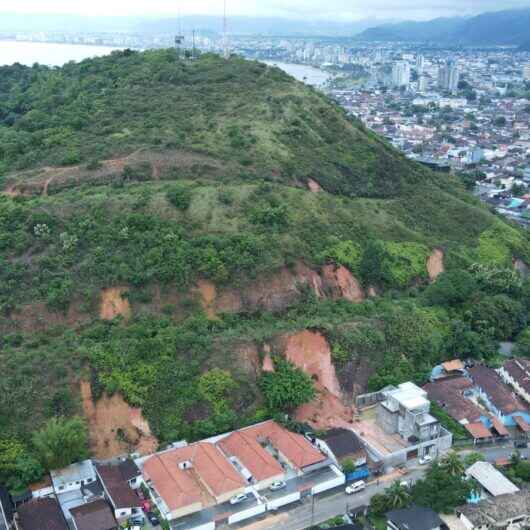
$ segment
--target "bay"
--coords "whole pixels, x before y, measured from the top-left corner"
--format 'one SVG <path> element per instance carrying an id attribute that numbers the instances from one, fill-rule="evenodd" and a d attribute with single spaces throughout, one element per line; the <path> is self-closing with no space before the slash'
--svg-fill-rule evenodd
<path id="1" fill-rule="evenodd" d="M 284 71 L 296 79 L 312 86 L 323 87 L 332 76 L 328 73 L 324 71 L 314 67 L 306 65 L 272 61 L 262 61 L 270 66 L 276 66 Z"/>

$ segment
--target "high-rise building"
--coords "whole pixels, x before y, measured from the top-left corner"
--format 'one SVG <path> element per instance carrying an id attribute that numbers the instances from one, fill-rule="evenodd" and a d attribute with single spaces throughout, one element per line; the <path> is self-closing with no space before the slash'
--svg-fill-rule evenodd
<path id="1" fill-rule="evenodd" d="M 421 92 L 426 92 L 428 84 L 427 86 L 428 81 L 427 76 L 421 74 L 418 80 L 418 91 Z"/>
<path id="2" fill-rule="evenodd" d="M 424 55 L 418 54 L 416 58 L 416 70 L 419 76 L 421 77 L 424 71 L 425 63 Z"/>
<path id="3" fill-rule="evenodd" d="M 445 90 L 452 93 L 456 93 L 458 89 L 458 85 L 460 77 L 458 66 L 453 60 L 448 60 L 445 64 L 441 66 L 439 70 L 438 81 L 439 87 L 443 90 Z"/>
<path id="4" fill-rule="evenodd" d="M 523 79 L 526 80 L 530 80 L 530 64 L 527 65 L 523 67 Z"/>
<path id="5" fill-rule="evenodd" d="M 403 87 L 408 88 L 410 83 L 410 66 L 408 62 L 404 61 L 398 61 L 393 65 L 392 72 L 392 86 L 399 88 Z"/>

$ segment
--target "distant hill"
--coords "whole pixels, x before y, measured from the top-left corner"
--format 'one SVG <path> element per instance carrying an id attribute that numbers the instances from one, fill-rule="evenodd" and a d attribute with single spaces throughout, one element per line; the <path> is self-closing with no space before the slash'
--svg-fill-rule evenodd
<path id="1" fill-rule="evenodd" d="M 520 9 L 485 13 L 480 15 L 468 18 L 461 17 L 449 18 L 440 18 L 425 22 L 405 22 L 397 24 L 389 24 L 367 29 L 358 36 L 358 40 L 371 41 L 387 41 L 427 42 L 445 44 L 476 45 L 520 45 L 528 40 L 530 24 L 530 9 Z"/>
<path id="2" fill-rule="evenodd" d="M 198 15 L 184 16 L 179 20 L 175 18 L 135 17 L 122 16 L 112 17 L 85 17 L 74 15 L 56 15 L 36 14 L 31 16 L 9 13 L 0 13 L 0 31 L 26 31 L 91 32 L 132 32 L 148 34 L 177 33 L 179 26 L 186 34 L 194 30 L 208 32 L 220 33 L 223 19 L 219 16 L 204 16 Z M 265 35 L 288 36 L 300 35 L 311 36 L 345 37 L 355 35 L 375 25 L 389 22 L 388 20 L 368 19 L 349 22 L 340 22 L 321 20 L 300 20 L 276 17 L 253 17 L 235 16 L 229 18 L 229 30 L 231 34 L 246 35 L 260 34 Z"/>

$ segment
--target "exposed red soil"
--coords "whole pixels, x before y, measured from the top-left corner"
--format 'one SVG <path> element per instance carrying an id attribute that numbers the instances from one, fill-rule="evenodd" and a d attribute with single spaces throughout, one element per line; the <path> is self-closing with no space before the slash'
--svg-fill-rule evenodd
<path id="1" fill-rule="evenodd" d="M 151 432 L 148 424 L 142 414 L 141 409 L 131 407 L 126 403 L 121 395 L 117 394 L 110 397 L 105 395 L 95 403 L 92 398 L 90 383 L 86 381 L 81 381 L 81 393 L 83 408 L 89 427 L 90 448 L 95 458 L 106 459 L 132 452 L 138 452 L 142 454 L 148 454 L 157 450 L 158 442 Z M 120 431 L 121 436 L 117 436 Z"/>
<path id="2" fill-rule="evenodd" d="M 262 372 L 274 372 L 275 370 L 272 358 L 270 354 L 271 353 L 266 353 L 263 360 L 262 367 Z"/>
<path id="3" fill-rule="evenodd" d="M 101 293 L 101 298 L 99 315 L 102 320 L 112 320 L 121 315 L 126 321 L 132 316 L 132 310 L 128 299 L 123 297 L 124 293 L 128 290 L 124 287 L 114 287 L 105 289 Z"/>
<path id="4" fill-rule="evenodd" d="M 440 249 L 435 249 L 428 258 L 427 263 L 427 269 L 430 280 L 433 282 L 437 279 L 439 275 L 445 271 L 444 262 L 444 252 Z"/>
<path id="5" fill-rule="evenodd" d="M 355 411 L 354 407 L 346 406 L 340 399 L 318 385 L 316 385 L 317 389 L 317 397 L 312 401 L 298 408 L 295 415 L 296 420 L 303 423 L 308 423 L 314 428 L 320 430 L 326 430 L 332 428 L 350 428 L 353 422 L 353 418 Z"/>
<path id="6" fill-rule="evenodd" d="M 307 181 L 307 185 L 309 190 L 313 193 L 318 193 L 323 191 L 323 190 L 319 183 L 314 180 L 310 178 Z"/>
<path id="7" fill-rule="evenodd" d="M 330 291 L 332 298 L 337 299 L 342 298 L 357 303 L 361 302 L 366 298 L 360 284 L 350 271 L 343 266 L 337 266 L 329 264 L 331 265 L 325 265 L 322 269 L 322 275 L 325 289 Z"/>

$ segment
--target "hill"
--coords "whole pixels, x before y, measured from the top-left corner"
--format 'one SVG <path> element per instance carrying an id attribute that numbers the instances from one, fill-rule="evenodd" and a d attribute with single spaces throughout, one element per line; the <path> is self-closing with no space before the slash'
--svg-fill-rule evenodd
<path id="1" fill-rule="evenodd" d="M 460 17 L 436 19 L 424 22 L 405 22 L 397 24 L 390 24 L 370 28 L 359 34 L 357 38 L 364 41 L 390 41 L 423 42 L 449 45 L 520 45 L 528 39 L 527 33 L 530 22 L 530 9 L 519 9 L 484 13 L 477 16 L 466 18 Z"/>
<path id="2" fill-rule="evenodd" d="M 407 379 L 422 382 L 433 363 L 456 356 L 495 360 L 497 340 L 517 339 L 526 326 L 529 287 L 511 266 L 530 262 L 529 235 L 490 213 L 451 177 L 434 174 L 409 161 L 322 94 L 263 64 L 207 55 L 192 61 L 178 59 L 172 49 L 139 53 L 127 51 L 58 68 L 12 66 L 0 69 L 0 356 L 2 371 L 0 399 L 0 480 L 16 490 L 42 472 L 41 436 L 33 436 L 52 418 L 84 415 L 89 425 L 90 451 L 103 458 L 131 449 L 147 450 L 169 441 L 207 436 L 283 412 L 322 428 L 350 420 L 352 395 Z M 315 388 L 316 398 L 299 409 L 297 396 L 310 396 L 308 385 Z"/>

